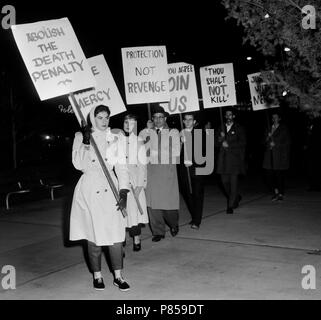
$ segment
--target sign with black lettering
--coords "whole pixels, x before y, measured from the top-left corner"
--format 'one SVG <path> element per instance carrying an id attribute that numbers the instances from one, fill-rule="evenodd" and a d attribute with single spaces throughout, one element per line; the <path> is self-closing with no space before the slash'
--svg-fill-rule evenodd
<path id="1" fill-rule="evenodd" d="M 91 71 L 84 54 L 68 18 L 61 18 L 63 19 L 50 20 L 27 24 L 15 25 L 11 27 L 13 35 L 28 71 L 41 100 L 44 100 L 68 94 L 76 91 L 90 88 L 96 85 L 95 79 Z"/>
<path id="2" fill-rule="evenodd" d="M 122 55 L 123 69 L 125 88 L 126 100 L 127 104 L 135 104 L 170 101 L 170 96 L 168 88 L 167 54 L 165 46 L 148 46 L 144 47 L 121 48 Z"/>
<path id="3" fill-rule="evenodd" d="M 87 59 L 88 63 L 95 78 L 97 84 L 94 89 L 86 90 L 80 93 L 74 94 L 74 96 L 85 118 L 86 118 L 92 107 L 97 106 L 101 104 L 108 106 L 110 109 L 111 113 L 110 117 L 126 111 L 126 108 L 123 101 L 112 75 L 109 68 L 103 55 L 99 55 L 94 57 Z M 70 103 L 78 119 L 79 123 L 81 123 L 78 113 L 71 97 L 69 97 Z"/>
<path id="4" fill-rule="evenodd" d="M 195 70 L 193 65 L 181 62 L 182 63 L 176 63 L 168 64 L 168 77 L 170 96 L 170 103 L 162 103 L 159 105 L 163 106 L 166 111 L 171 114 L 188 112 L 195 111 L 199 110 L 199 105 L 197 89 L 195 74 Z"/>
<path id="5" fill-rule="evenodd" d="M 222 107 L 227 106 L 232 106 L 237 104 L 236 97 L 234 74 L 233 64 L 231 62 L 227 64 L 221 64 L 203 67 L 200 68 L 200 73 L 202 93 L 204 108 Z"/>
<path id="6" fill-rule="evenodd" d="M 253 111 L 255 111 L 273 108 L 275 107 L 279 107 L 279 105 L 274 105 L 269 106 L 267 105 L 263 95 L 262 96 L 262 91 L 265 85 L 268 85 L 262 81 L 260 72 L 257 73 L 251 74 L 247 76 L 249 84 Z M 269 71 L 272 73 L 273 75 L 273 71 Z M 267 72 L 264 73 L 267 74 Z"/>

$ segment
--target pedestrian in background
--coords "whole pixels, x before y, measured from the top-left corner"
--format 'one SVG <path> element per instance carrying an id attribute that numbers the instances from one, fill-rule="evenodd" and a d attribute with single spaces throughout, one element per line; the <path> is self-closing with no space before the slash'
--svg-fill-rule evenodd
<path id="1" fill-rule="evenodd" d="M 272 124 L 270 128 L 266 131 L 264 140 L 265 144 L 265 147 L 263 163 L 263 167 L 266 171 L 267 179 L 269 186 L 273 194 L 272 201 L 281 201 L 284 199 L 285 185 L 285 172 L 289 169 L 290 155 L 290 148 L 291 140 L 288 128 L 282 121 L 280 113 L 275 109 L 271 112 Z"/>
<path id="2" fill-rule="evenodd" d="M 219 146 L 219 152 L 217 166 L 217 173 L 220 174 L 222 183 L 227 199 L 227 205 L 226 214 L 233 214 L 234 210 L 238 207 L 242 197 L 239 192 L 238 180 L 240 174 L 245 174 L 245 158 L 246 136 L 244 128 L 235 121 L 236 112 L 234 108 L 229 108 L 224 111 L 225 122 L 219 130 L 217 130 L 216 141 Z"/>

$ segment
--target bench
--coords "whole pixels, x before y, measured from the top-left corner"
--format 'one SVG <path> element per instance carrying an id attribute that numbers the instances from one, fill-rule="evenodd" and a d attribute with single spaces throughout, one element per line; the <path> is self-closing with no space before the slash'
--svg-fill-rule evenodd
<path id="1" fill-rule="evenodd" d="M 30 192 L 32 190 L 26 189 L 24 189 L 19 181 L 15 181 L 17 182 L 10 182 L 6 184 L 2 184 L 0 187 L 0 194 L 4 195 L 5 197 L 5 202 L 6 208 L 8 211 L 9 207 L 9 199 L 12 195 L 17 194 L 22 194 Z"/>
<path id="2" fill-rule="evenodd" d="M 35 193 L 49 190 L 51 200 L 54 200 L 54 190 L 61 188 L 65 185 L 64 184 L 49 178 L 41 178 L 32 176 L 28 178 L 16 178 L 19 179 L 13 182 L 3 183 L 0 187 L 0 194 L 5 195 L 5 201 L 6 209 L 9 210 L 10 208 L 9 202 L 10 198 L 14 195 L 18 195 L 30 193 Z"/>
<path id="3" fill-rule="evenodd" d="M 39 178 L 39 181 L 42 186 L 47 189 L 50 190 L 50 194 L 51 200 L 54 200 L 54 190 L 59 189 L 57 188 L 61 188 L 65 185 L 62 183 L 58 183 L 60 182 L 49 179 L 43 179 Z"/>

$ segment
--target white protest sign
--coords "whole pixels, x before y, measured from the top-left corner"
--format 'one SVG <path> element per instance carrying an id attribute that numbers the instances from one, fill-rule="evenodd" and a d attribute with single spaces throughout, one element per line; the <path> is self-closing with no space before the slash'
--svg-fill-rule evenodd
<path id="1" fill-rule="evenodd" d="M 233 64 L 231 62 L 227 64 L 221 64 L 203 67 L 200 68 L 200 73 L 202 93 L 204 108 L 222 107 L 227 106 L 232 106 L 237 104 L 236 97 L 234 74 Z"/>
<path id="2" fill-rule="evenodd" d="M 168 65 L 169 83 L 170 99 L 170 103 L 160 103 L 161 106 L 170 114 L 198 111 L 199 109 L 199 104 L 194 66 L 190 64 L 184 63 L 173 63 Z"/>
<path id="3" fill-rule="evenodd" d="M 45 100 L 67 94 L 76 91 L 93 87 L 96 85 L 95 81 L 84 54 L 68 18 L 44 21 L 33 23 L 17 25 L 11 26 L 13 35 L 28 71 L 41 100 Z"/>
<path id="4" fill-rule="evenodd" d="M 95 78 L 97 84 L 95 88 L 78 93 L 75 93 L 74 96 L 85 118 L 85 119 L 92 108 L 101 104 L 105 105 L 109 107 L 111 112 L 111 117 L 127 110 L 124 104 L 115 82 L 109 68 L 103 55 L 99 55 L 87 59 L 88 63 Z M 70 103 L 78 120 L 81 124 L 81 120 L 71 97 L 69 97 Z"/>
<path id="5" fill-rule="evenodd" d="M 251 74 L 247 76 L 248 78 L 250 89 L 251 98 L 253 111 L 255 111 L 279 107 L 279 105 L 268 106 L 262 94 L 261 94 L 263 86 L 267 84 L 263 83 L 260 83 L 261 75 L 260 71 L 257 73 Z M 270 72 L 273 73 L 273 71 Z"/>
<path id="6" fill-rule="evenodd" d="M 126 100 L 127 104 L 135 104 L 170 101 L 170 96 L 168 86 L 167 55 L 166 48 L 165 46 L 148 46 L 144 47 L 121 48 L 122 54 L 123 69 L 125 88 Z"/>

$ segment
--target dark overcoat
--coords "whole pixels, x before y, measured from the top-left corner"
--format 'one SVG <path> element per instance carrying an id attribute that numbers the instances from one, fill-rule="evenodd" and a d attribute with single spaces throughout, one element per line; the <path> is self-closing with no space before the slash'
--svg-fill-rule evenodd
<path id="1" fill-rule="evenodd" d="M 246 137 L 245 130 L 240 124 L 234 123 L 227 134 L 226 132 L 225 140 L 228 144 L 228 148 L 224 148 L 222 145 L 223 141 L 219 141 L 220 130 L 218 130 L 218 135 L 215 142 L 219 144 L 219 152 L 217 164 L 217 168 L 216 172 L 219 174 L 245 174 L 245 159 Z"/>
<path id="2" fill-rule="evenodd" d="M 270 139 L 267 139 L 268 131 L 265 136 L 266 138 L 266 145 L 264 154 L 263 165 L 263 169 L 281 170 L 285 170 L 289 169 L 290 155 L 290 148 L 291 140 L 288 128 L 285 124 L 280 124 L 276 130 L 272 134 L 271 138 L 275 145 L 273 148 L 270 148 Z"/>

